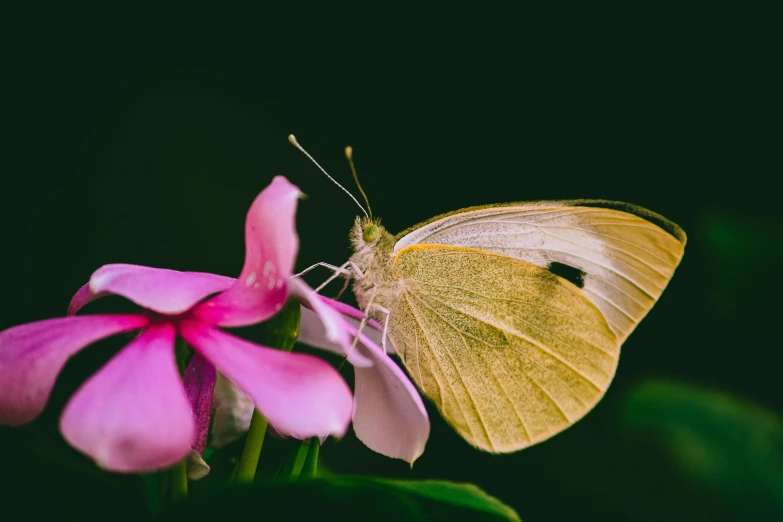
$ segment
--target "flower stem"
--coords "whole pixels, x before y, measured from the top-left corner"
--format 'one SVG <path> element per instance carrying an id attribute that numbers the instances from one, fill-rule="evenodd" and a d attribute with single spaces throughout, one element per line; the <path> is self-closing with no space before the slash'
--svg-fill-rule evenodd
<path id="1" fill-rule="evenodd" d="M 308 454 L 309 447 L 302 441 L 291 441 L 299 443 L 292 447 L 283 461 L 276 475 L 276 480 L 288 481 L 295 480 L 299 477 L 305 460 Z"/>
<path id="2" fill-rule="evenodd" d="M 188 489 L 187 466 L 186 460 L 183 460 L 171 468 L 170 475 L 171 500 L 174 502 L 186 498 L 188 494 Z"/>
<path id="3" fill-rule="evenodd" d="M 319 454 L 320 441 L 317 437 L 311 438 L 308 453 L 301 471 L 300 478 L 307 479 L 314 478 L 316 473 Z"/>
<path id="4" fill-rule="evenodd" d="M 290 297 L 284 307 L 274 316 L 264 323 L 264 327 L 261 344 L 290 352 L 293 348 L 299 334 L 299 328 L 301 313 L 301 306 L 298 300 Z M 243 452 L 239 462 L 235 479 L 236 484 L 247 484 L 252 483 L 255 477 L 268 423 L 267 419 L 256 409 L 253 413 Z"/>
<path id="5" fill-rule="evenodd" d="M 265 437 L 267 425 L 267 419 L 262 416 L 258 410 L 254 410 L 251 421 L 244 448 L 237 471 L 235 481 L 239 484 L 245 484 L 252 483 L 254 479 L 261 451 Z"/>

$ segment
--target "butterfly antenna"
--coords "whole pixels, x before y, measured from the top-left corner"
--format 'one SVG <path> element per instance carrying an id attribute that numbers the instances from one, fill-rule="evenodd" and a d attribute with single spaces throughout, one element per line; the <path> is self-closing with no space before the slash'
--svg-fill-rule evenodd
<path id="1" fill-rule="evenodd" d="M 328 178 L 348 195 L 359 207 L 365 215 L 365 216 L 369 217 L 368 213 L 355 197 L 346 189 L 341 185 L 324 170 L 312 157 L 306 150 L 301 147 L 292 133 L 288 137 L 289 142 L 293 145 L 310 159 Z"/>
<path id="2" fill-rule="evenodd" d="M 372 213 L 368 198 L 359 181 L 357 173 L 352 158 L 352 153 L 353 151 L 351 146 L 347 146 L 345 149 L 345 154 L 350 166 L 354 180 L 366 203 L 370 218 L 372 218 Z"/>

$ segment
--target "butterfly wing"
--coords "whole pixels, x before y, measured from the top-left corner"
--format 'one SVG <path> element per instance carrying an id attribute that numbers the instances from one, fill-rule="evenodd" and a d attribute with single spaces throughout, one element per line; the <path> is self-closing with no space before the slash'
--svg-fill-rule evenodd
<path id="1" fill-rule="evenodd" d="M 439 244 L 482 249 L 529 262 L 546 269 L 577 284 L 604 315 L 621 342 L 627 337 L 655 303 L 670 280 L 683 255 L 686 237 L 681 228 L 656 213 L 630 204 L 599 200 L 577 200 L 510 204 L 498 206 L 475 207 L 433 218 L 398 235 L 395 252 L 416 244 Z"/>
<path id="2" fill-rule="evenodd" d="M 392 276 L 399 284 L 400 293 L 390 311 L 390 337 L 410 374 L 424 393 L 434 401 L 444 417 L 464 438 L 477 447 L 492 452 L 515 451 L 546 439 L 571 425 L 593 407 L 604 394 L 614 374 L 618 360 L 620 343 L 601 313 L 578 287 L 536 265 L 504 255 L 475 249 L 430 244 L 409 246 L 396 253 Z"/>

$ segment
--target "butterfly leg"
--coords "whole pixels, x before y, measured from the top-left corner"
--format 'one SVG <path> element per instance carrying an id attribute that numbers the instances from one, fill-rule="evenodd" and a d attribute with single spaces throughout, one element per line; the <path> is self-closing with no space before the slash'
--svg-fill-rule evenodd
<path id="1" fill-rule="evenodd" d="M 324 266 L 331 269 L 332 268 L 339 269 L 334 271 L 334 274 L 315 289 L 314 291 L 318 293 L 328 284 L 335 279 L 341 275 L 344 275 L 349 278 L 354 277 L 351 271 L 347 269 L 348 265 L 348 261 L 339 267 L 334 267 L 325 263 L 319 263 L 313 266 L 308 268 L 306 271 L 316 267 L 317 266 Z"/>
<path id="2" fill-rule="evenodd" d="M 357 329 L 356 335 L 351 346 L 351 350 L 355 349 L 358 342 L 360 336 L 363 330 L 370 318 L 369 311 L 373 305 L 373 302 L 377 291 L 377 287 L 375 283 L 372 283 L 369 288 L 371 290 L 369 298 L 366 306 L 364 310 L 362 319 Z"/>
<path id="3" fill-rule="evenodd" d="M 351 279 L 350 277 L 346 277 L 345 283 L 339 292 L 334 299 L 339 300 L 348 287 L 349 284 Z"/>
<path id="4" fill-rule="evenodd" d="M 386 343 L 390 314 L 390 311 L 384 307 L 377 305 L 374 305 L 374 309 L 381 313 L 385 314 L 382 337 L 381 341 L 381 345 L 385 354 L 387 354 Z"/>
<path id="5" fill-rule="evenodd" d="M 292 277 L 300 277 L 318 267 L 324 267 L 332 271 L 337 274 L 344 274 L 349 275 L 352 273 L 346 269 L 347 263 L 340 267 L 335 266 L 324 262 L 320 262 L 313 265 L 298 273 L 291 276 Z"/>
<path id="6" fill-rule="evenodd" d="M 351 270 L 354 274 L 356 278 L 360 280 L 364 278 L 364 276 L 363 272 L 360 268 L 356 263 L 349 260 L 347 263 L 349 265 Z"/>

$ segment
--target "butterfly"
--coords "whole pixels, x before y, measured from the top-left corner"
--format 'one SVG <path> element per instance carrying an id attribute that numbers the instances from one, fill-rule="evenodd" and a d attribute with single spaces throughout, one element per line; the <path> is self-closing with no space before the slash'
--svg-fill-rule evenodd
<path id="1" fill-rule="evenodd" d="M 382 342 L 391 344 L 416 385 L 436 406 L 443 417 L 467 442 L 482 450 L 497 453 L 513 452 L 543 441 L 574 424 L 597 404 L 611 383 L 618 364 L 621 345 L 660 297 L 682 258 L 687 236 L 681 228 L 657 213 L 627 203 L 599 200 L 523 202 L 471 207 L 440 215 L 392 236 L 369 211 L 356 219 L 350 235 L 354 253 L 343 267 L 351 272 L 355 297 L 365 313 L 383 325 Z M 351 149 L 345 149 L 358 186 L 365 198 L 353 167 Z"/>

